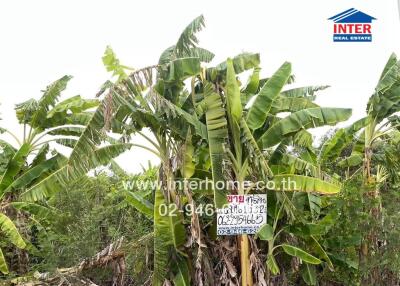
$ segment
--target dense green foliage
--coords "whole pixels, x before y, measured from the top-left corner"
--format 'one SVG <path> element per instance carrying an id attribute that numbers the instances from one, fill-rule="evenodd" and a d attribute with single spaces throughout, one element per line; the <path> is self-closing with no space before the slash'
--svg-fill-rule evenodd
<path id="1" fill-rule="evenodd" d="M 47 218 L 39 224 L 31 223 L 36 233 L 35 243 L 38 249 L 37 257 L 33 258 L 37 261 L 32 268 L 41 272 L 54 271 L 58 268 L 68 267 L 93 255 L 113 241 L 123 237 L 130 239 L 132 251 L 127 255 L 127 272 L 132 276 L 131 281 L 135 281 L 135 285 L 142 285 L 148 278 L 150 274 L 150 266 L 146 264 L 146 256 L 151 256 L 152 250 L 151 245 L 152 237 L 147 235 L 152 232 L 151 223 L 145 220 L 145 216 L 138 212 L 125 201 L 125 196 L 117 192 L 114 186 L 119 178 L 114 178 L 102 173 L 91 179 L 84 188 L 79 184 L 70 185 L 68 192 L 60 192 L 50 201 L 50 206 L 58 211 L 54 218 Z M 102 283 L 102 279 L 107 280 L 107 275 L 101 275 L 101 270 L 91 274 L 95 281 Z M 146 240 L 139 240 L 146 236 Z"/>
<path id="2" fill-rule="evenodd" d="M 25 136 L 20 140 L 9 130 L 1 128 L 0 132 L 10 134 L 16 142 L 0 141 L 0 271 L 5 285 L 329 285 L 398 285 L 400 280 L 398 210 L 400 121 L 396 114 L 400 108 L 400 64 L 395 55 L 390 57 L 368 103 L 365 117 L 347 127 L 329 132 L 317 148 L 309 129 L 346 121 L 351 115 L 350 109 L 319 106 L 315 101 L 317 94 L 328 86 L 290 87 L 294 80 L 290 63 L 286 62 L 271 76 L 263 78 L 259 54 L 243 53 L 212 66 L 213 53 L 198 46 L 197 34 L 205 25 L 201 15 L 185 28 L 175 44 L 164 51 L 156 65 L 136 70 L 122 65 L 111 47 L 107 47 L 102 61 L 114 78 L 104 83 L 96 99 L 84 99 L 78 96 L 58 101 L 70 78 L 66 76 L 49 85 L 39 100 L 32 99 L 16 106 L 16 114 Z M 217 236 L 215 215 L 206 210 L 223 207 L 228 194 L 267 194 L 268 221 L 256 235 Z M 156 155 L 160 161 L 159 166 L 151 167 L 137 175 L 126 174 L 113 159 L 133 146 L 141 148 Z M 197 187 L 176 182 L 208 182 L 235 181 L 233 188 L 213 186 Z M 274 187 L 258 187 L 255 182 L 275 182 Z M 141 136 L 147 141 L 146 145 L 137 144 L 133 136 Z M 296 184 L 287 186 L 282 182 L 289 179 Z"/>

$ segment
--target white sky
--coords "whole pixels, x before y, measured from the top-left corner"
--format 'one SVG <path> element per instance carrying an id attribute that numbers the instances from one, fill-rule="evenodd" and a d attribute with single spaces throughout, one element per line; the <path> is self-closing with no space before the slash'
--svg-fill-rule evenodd
<path id="1" fill-rule="evenodd" d="M 380 73 L 391 51 L 400 55 L 400 30 L 397 0 L 334 0 L 226 1 L 156 1 L 152 0 L 140 1 L 57 1 L 51 0 L 21 1 L 15 0 L 0 2 L 0 28 L 1 34 L 0 54 L 2 58 L 0 72 L 0 109 L 2 120 L 0 124 L 22 135 L 22 130 L 17 126 L 13 108 L 15 104 L 33 97 L 38 99 L 46 85 L 65 74 L 74 75 L 64 97 L 80 94 L 87 98 L 94 97 L 100 86 L 109 76 L 102 64 L 101 58 L 107 45 L 111 45 L 124 64 L 137 68 L 156 63 L 161 52 L 174 43 L 182 30 L 192 19 L 201 14 L 206 17 L 206 28 L 199 36 L 202 46 L 214 52 L 216 56 L 213 64 L 244 51 L 261 52 L 263 75 L 269 75 L 286 60 L 292 62 L 297 85 L 328 84 L 331 88 L 320 93 L 317 103 L 325 106 L 354 108 L 352 121 L 363 116 L 367 101 L 375 86 Z M 332 43 L 333 26 L 327 18 L 350 8 L 355 8 L 379 19 L 373 23 L 373 43 Z M 123 167 L 133 172 L 140 171 L 140 164 L 146 164 L 149 159 L 154 161 L 154 157 L 142 150 L 133 149 L 118 160 Z"/>

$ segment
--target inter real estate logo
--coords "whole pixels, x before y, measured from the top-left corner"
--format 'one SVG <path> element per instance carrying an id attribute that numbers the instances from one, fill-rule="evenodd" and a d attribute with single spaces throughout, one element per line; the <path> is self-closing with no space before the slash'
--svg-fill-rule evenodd
<path id="1" fill-rule="evenodd" d="M 334 22 L 333 33 L 333 42 L 372 42 L 372 21 L 377 19 L 367 14 L 353 8 L 351 8 L 334 16 L 329 18 L 328 20 L 332 20 Z"/>

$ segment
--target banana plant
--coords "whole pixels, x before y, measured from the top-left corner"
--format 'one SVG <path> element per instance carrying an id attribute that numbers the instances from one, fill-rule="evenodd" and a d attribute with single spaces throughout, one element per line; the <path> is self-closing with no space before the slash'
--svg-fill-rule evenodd
<path id="1" fill-rule="evenodd" d="M 115 157 L 132 146 L 121 142 L 111 142 L 108 146 L 100 147 L 101 140 L 109 138 L 102 133 L 102 125 L 104 121 L 98 119 L 103 118 L 104 106 L 96 99 L 84 99 L 79 96 L 74 96 L 62 101 L 58 100 L 72 77 L 64 76 L 47 87 L 39 100 L 31 99 L 16 106 L 16 115 L 19 122 L 22 126 L 23 134 L 22 138 L 18 138 L 14 131 L 4 128 L 0 128 L 1 133 L 10 135 L 14 142 L 2 140 L 0 142 L 3 151 L 0 156 L 2 164 L 0 170 L 0 196 L 3 231 L 17 247 L 24 249 L 25 245 L 19 237 L 12 221 L 19 218 L 22 211 L 38 216 L 44 212 L 35 212 L 40 209 L 45 209 L 44 203 L 46 198 L 65 188 L 70 181 L 82 178 L 92 169 L 100 165 L 106 165 Z M 60 147 L 64 149 L 71 149 L 72 153 L 69 158 L 56 150 Z M 17 217 L 7 218 L 6 214 L 11 208 L 15 209 Z M 1 271 L 4 273 L 8 272 L 4 258 L 1 262 Z"/>
<path id="2" fill-rule="evenodd" d="M 363 177 L 363 188 L 367 190 L 372 189 L 367 198 L 369 197 L 380 202 L 381 198 L 378 181 L 382 179 L 382 170 L 379 166 L 379 150 L 384 145 L 390 145 L 391 142 L 395 142 L 396 134 L 399 126 L 397 118 L 396 112 L 400 111 L 400 63 L 394 53 L 389 58 L 382 72 L 373 94 L 369 99 L 367 106 L 365 117 L 357 121 L 348 127 L 340 129 L 328 140 L 324 144 L 320 155 L 321 161 L 326 162 L 336 160 L 339 167 L 347 169 L 347 176 L 350 180 L 355 174 L 361 172 Z M 360 247 L 360 259 L 359 263 L 362 267 L 368 254 L 377 251 L 378 246 L 376 242 L 376 233 L 372 229 L 370 233 L 366 234 Z M 380 214 L 379 206 L 371 209 L 371 213 L 378 221 Z M 351 154 L 346 156 L 341 153 L 347 148 L 351 148 Z M 387 157 L 384 161 L 388 163 L 393 160 Z M 374 242 L 368 244 L 371 239 Z M 394 171 L 394 176 L 397 176 Z"/>
<path id="3" fill-rule="evenodd" d="M 142 197 L 136 192 L 127 193 L 127 200 L 140 211 L 145 212 L 154 224 L 154 268 L 153 285 L 162 285 L 172 272 L 175 282 L 188 286 L 187 263 L 182 251 L 183 243 L 187 240 L 180 214 L 160 213 L 161 208 L 182 210 L 182 199 L 173 185 L 177 170 L 173 162 L 178 158 L 180 151 L 192 129 L 194 134 L 203 139 L 207 139 L 207 132 L 206 125 L 193 114 L 193 107 L 186 98 L 189 94 L 185 88 L 184 81 L 200 74 L 200 62 L 210 62 L 214 55 L 210 52 L 197 46 L 197 40 L 195 33 L 201 30 L 204 25 L 204 16 L 199 16 L 190 23 L 183 31 L 176 44 L 168 48 L 161 54 L 158 64 L 144 69 L 136 70 L 122 66 L 111 48 L 107 48 L 103 61 L 107 69 L 118 77 L 114 85 L 113 99 L 120 103 L 113 110 L 110 127 L 114 133 L 122 133 L 127 137 L 133 134 L 140 136 L 147 141 L 149 145 L 132 144 L 133 147 L 141 148 L 155 155 L 160 159 L 161 165 L 158 179 L 162 188 L 155 190 L 154 207 L 147 199 Z M 153 215 L 148 213 L 153 208 Z"/>
<path id="4" fill-rule="evenodd" d="M 226 112 L 229 134 L 231 134 L 230 145 L 227 149 L 228 157 L 232 163 L 235 179 L 241 182 L 245 180 L 250 166 L 257 170 L 257 165 L 261 166 L 261 177 L 274 179 L 276 191 L 293 191 L 318 192 L 324 194 L 333 194 L 339 191 L 340 187 L 320 179 L 301 175 L 283 174 L 273 174 L 269 166 L 267 156 L 262 152 L 280 143 L 286 137 L 294 137 L 308 128 L 316 127 L 329 124 L 333 125 L 348 118 L 351 114 L 349 109 L 321 108 L 305 97 L 300 98 L 294 97 L 292 93 L 288 92 L 292 97 L 286 97 L 281 91 L 291 78 L 291 63 L 285 63 L 259 88 L 254 88 L 258 84 L 253 75 L 249 82 L 253 85 L 253 91 L 259 92 L 251 97 L 248 86 L 241 89 L 247 92 L 248 101 L 253 97 L 253 103 L 247 109 L 247 102 L 243 102 L 235 71 L 233 61 L 228 59 L 226 63 L 226 83 L 223 90 L 226 97 Z M 242 278 L 242 285 L 253 285 L 252 276 L 246 273 L 251 273 L 249 258 L 249 252 L 246 236 L 240 236 L 240 242 L 246 241 L 241 244 Z M 293 189 L 283 189 L 282 181 L 291 180 L 295 182 Z M 293 112 L 282 120 L 277 116 L 280 112 Z M 292 103 L 296 100 L 303 103 L 299 106 Z M 238 193 L 244 194 L 245 190 L 238 189 Z M 223 129 L 222 122 L 212 121 L 216 124 L 220 123 Z M 254 152 L 258 158 L 252 158 Z M 259 73 L 259 67 L 254 71 Z M 302 90 L 309 90 L 307 87 Z"/>
<path id="5" fill-rule="evenodd" d="M 298 259 L 303 263 L 301 273 L 303 279 L 307 285 L 316 285 L 316 271 L 315 266 L 321 264 L 325 265 L 331 270 L 333 270 L 333 265 L 329 256 L 319 242 L 322 237 L 334 223 L 328 217 L 311 224 L 306 218 L 305 212 L 298 207 L 299 202 L 295 192 L 290 197 L 283 193 L 276 196 L 269 195 L 270 205 L 268 213 L 268 217 L 271 222 L 266 224 L 261 227 L 256 235 L 257 238 L 267 243 L 267 259 L 266 264 L 268 269 L 267 278 L 280 273 L 280 268 L 277 260 L 284 262 L 285 257 L 282 253 Z M 293 238 L 290 243 L 286 243 L 288 236 Z"/>
<path id="6" fill-rule="evenodd" d="M 132 145 L 144 149 L 158 156 L 161 162 L 159 181 L 163 187 L 155 192 L 154 215 L 147 215 L 154 221 L 155 239 L 155 252 L 158 258 L 174 258 L 169 266 L 165 260 L 154 267 L 171 271 L 157 271 L 153 283 L 159 285 L 171 277 L 176 277 L 193 267 L 177 266 L 186 264 L 182 250 L 182 231 L 176 229 L 177 222 L 168 221 L 156 214 L 161 203 L 182 208 L 182 202 L 189 201 L 189 197 L 167 183 L 181 176 L 199 179 L 211 178 L 214 182 L 225 181 L 228 173 L 233 173 L 236 180 L 244 181 L 253 173 L 260 178 L 278 181 L 290 179 L 296 182 L 296 187 L 287 189 L 279 182 L 275 191 L 296 191 L 312 193 L 335 194 L 341 187 L 315 175 L 274 172 L 271 164 L 276 146 L 283 145 L 285 154 L 293 142 L 300 143 L 309 142 L 313 139 L 306 129 L 327 125 L 334 125 L 349 118 L 352 110 L 340 108 L 323 108 L 314 103 L 315 93 L 327 86 L 314 86 L 299 88 L 285 89 L 293 80 L 290 63 L 284 63 L 270 78 L 260 79 L 260 59 L 258 54 L 243 53 L 215 66 L 208 66 L 214 54 L 197 46 L 196 32 L 200 31 L 204 25 L 204 19 L 200 15 L 184 29 L 176 44 L 165 50 L 160 57 L 158 64 L 142 69 L 135 70 L 122 65 L 109 47 L 106 51 L 103 60 L 108 70 L 118 77 L 114 84 L 107 83 L 102 91 L 109 91 L 116 104 L 108 117 L 109 125 L 113 132 L 123 134 L 128 142 L 130 135 L 140 135 L 150 143 L 146 146 Z M 239 236 L 242 285 L 253 285 L 253 276 L 249 259 L 250 249 L 248 236 Z M 180 173 L 177 162 L 184 162 L 182 153 L 187 145 L 188 134 L 191 134 L 191 144 L 195 153 L 202 154 L 202 159 L 190 169 L 191 176 Z M 211 194 L 216 208 L 222 207 L 226 202 L 227 189 L 217 189 L 215 182 Z M 149 212 L 148 204 L 139 199 L 140 195 L 135 192 L 137 197 L 130 195 L 130 200 L 141 211 Z M 237 77 L 244 71 L 253 71 L 246 86 L 242 86 Z M 234 191 L 241 194 L 262 191 L 240 188 Z M 205 199 L 210 195 L 205 189 L 199 197 Z M 161 238 L 167 231 L 173 242 Z M 277 155 L 274 163 L 280 164 L 281 158 Z M 281 113 L 290 113 L 281 119 Z M 173 279 L 182 282 L 188 279 Z"/>
<path id="7" fill-rule="evenodd" d="M 23 250 L 26 246 L 26 244 L 24 240 L 20 234 L 14 223 L 6 214 L 0 213 L 0 230 L 1 232 L 7 240 L 18 248 Z M 0 247 L 0 272 L 4 274 L 8 274 L 9 273 L 9 269 L 5 258 L 3 252 Z"/>
<path id="8" fill-rule="evenodd" d="M 400 86 L 400 63 L 397 59 L 396 55 L 392 54 L 388 60 L 382 72 L 377 85 L 373 94 L 369 99 L 367 106 L 367 113 L 365 117 L 355 122 L 348 127 L 339 129 L 330 139 L 326 141 L 322 147 L 320 157 L 322 162 L 326 162 L 330 160 L 335 160 L 341 158 L 340 164 L 344 167 L 351 167 L 363 164 L 363 171 L 366 181 L 371 179 L 371 173 L 372 169 L 371 162 L 373 154 L 374 144 L 376 144 L 383 138 L 398 128 L 398 123 L 394 114 L 400 110 L 400 98 L 399 94 Z M 347 158 L 341 157 L 341 153 L 344 149 L 354 143 L 352 154 Z"/>

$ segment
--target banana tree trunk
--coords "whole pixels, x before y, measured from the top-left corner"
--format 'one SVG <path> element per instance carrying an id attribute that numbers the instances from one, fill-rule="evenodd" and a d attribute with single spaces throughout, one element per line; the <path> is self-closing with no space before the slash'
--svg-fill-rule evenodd
<path id="1" fill-rule="evenodd" d="M 249 240 L 247 235 L 240 235 L 238 239 L 239 239 L 240 250 L 241 272 L 242 282 L 242 286 L 252 286 L 253 284 L 253 280 L 250 262 L 250 249 Z"/>
<path id="2" fill-rule="evenodd" d="M 245 234 L 238 236 L 238 237 L 240 252 L 241 275 L 241 281 L 242 286 L 253 286 L 253 279 L 250 260 L 250 246 L 248 236 Z M 244 195 L 243 183 L 244 179 L 240 178 L 238 180 L 239 187 L 238 192 L 239 195 Z"/>
<path id="3" fill-rule="evenodd" d="M 372 253 L 377 253 L 379 248 L 378 243 L 378 236 L 377 231 L 375 227 L 374 227 L 368 231 L 366 235 L 363 237 L 360 249 L 359 262 L 360 266 L 364 269 L 365 272 L 362 279 L 362 283 L 368 285 L 374 285 L 379 284 L 380 278 L 380 271 L 379 267 L 374 267 L 371 269 L 366 269 L 365 267 Z M 371 189 L 374 183 L 371 170 L 373 165 L 371 164 L 372 158 L 372 150 L 370 144 L 365 147 L 364 158 L 364 178 L 363 187 L 367 190 L 366 197 L 365 197 L 368 202 L 372 201 L 375 205 L 376 200 L 379 200 L 380 194 L 379 189 L 376 185 L 371 191 Z M 379 206 L 373 206 L 370 211 L 373 222 L 377 222 L 379 220 L 381 213 Z"/>

